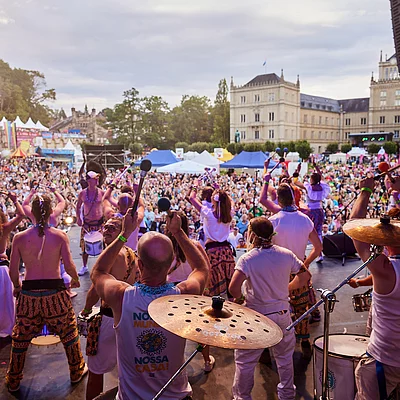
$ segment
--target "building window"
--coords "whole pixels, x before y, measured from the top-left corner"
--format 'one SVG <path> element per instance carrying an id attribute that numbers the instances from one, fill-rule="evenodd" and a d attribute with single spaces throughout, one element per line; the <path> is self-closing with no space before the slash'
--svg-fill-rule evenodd
<path id="1" fill-rule="evenodd" d="M 319 125 L 322 125 L 322 116 L 319 116 Z"/>
<path id="2" fill-rule="evenodd" d="M 381 100 L 380 103 L 381 108 L 382 107 L 386 106 L 386 100 Z"/>
<path id="3" fill-rule="evenodd" d="M 314 139 L 314 131 L 311 131 L 311 139 Z"/>
<path id="4" fill-rule="evenodd" d="M 380 124 L 385 124 L 385 116 L 380 116 Z"/>
<path id="5" fill-rule="evenodd" d="M 245 96 L 241 96 L 241 104 L 245 104 L 246 102 L 246 97 Z"/>
<path id="6" fill-rule="evenodd" d="M 351 119 L 350 118 L 346 118 L 345 120 L 345 124 L 346 126 L 350 126 L 351 122 Z"/>
<path id="7" fill-rule="evenodd" d="M 307 115 L 304 115 L 304 123 L 307 123 Z"/>
<path id="8" fill-rule="evenodd" d="M 260 137 L 259 132 L 258 130 L 256 131 L 255 132 L 255 139 L 259 139 L 259 135 Z"/>
<path id="9" fill-rule="evenodd" d="M 395 93 L 396 96 L 399 97 L 400 97 L 400 90 L 396 90 Z"/>
<path id="10" fill-rule="evenodd" d="M 380 93 L 380 97 L 386 97 L 387 96 L 387 92 L 385 91 L 381 91 Z"/>
<path id="11" fill-rule="evenodd" d="M 254 97 L 254 101 L 257 102 L 261 101 L 260 100 L 260 95 L 258 94 L 257 93 Z"/>
<path id="12" fill-rule="evenodd" d="M 271 129 L 269 131 L 269 139 L 274 139 L 274 131 L 275 130 Z"/>
<path id="13" fill-rule="evenodd" d="M 329 124 L 328 120 L 329 120 L 327 116 L 325 119 L 325 125 L 327 126 Z"/>
<path id="14" fill-rule="evenodd" d="M 394 138 L 398 139 L 399 137 L 399 133 L 400 131 L 399 130 L 395 130 L 393 135 L 393 139 Z"/>
<path id="15" fill-rule="evenodd" d="M 313 115 L 311 119 L 311 124 L 314 125 L 315 123 L 315 116 Z"/>
<path id="16" fill-rule="evenodd" d="M 269 115 L 269 121 L 274 121 L 274 112 L 270 112 Z"/>
<path id="17" fill-rule="evenodd" d="M 304 107 L 305 106 L 305 102 L 301 102 L 301 107 Z"/>
<path id="18" fill-rule="evenodd" d="M 275 100 L 275 93 L 269 93 L 268 98 L 269 102 L 274 102 Z"/>
<path id="19" fill-rule="evenodd" d="M 321 131 L 319 131 L 318 138 L 319 139 L 321 139 Z"/>
<path id="20" fill-rule="evenodd" d="M 245 123 L 246 121 L 246 115 L 245 114 L 241 114 L 241 123 Z"/>
<path id="21" fill-rule="evenodd" d="M 396 116 L 394 118 L 394 123 L 398 124 L 399 122 L 400 124 L 400 115 Z"/>
<path id="22" fill-rule="evenodd" d="M 349 138 L 349 136 L 350 132 L 345 132 L 345 140 L 348 140 Z"/>
<path id="23" fill-rule="evenodd" d="M 241 139 L 244 140 L 246 139 L 246 132 L 245 131 L 241 131 Z"/>
<path id="24" fill-rule="evenodd" d="M 400 99 L 395 99 L 395 106 L 400 106 Z"/>
<path id="25" fill-rule="evenodd" d="M 255 122 L 260 122 L 260 115 L 261 114 L 257 113 L 255 115 Z"/>
<path id="26" fill-rule="evenodd" d="M 362 120 L 360 121 L 361 125 L 366 125 L 366 123 L 367 119 L 365 117 L 360 119 Z"/>

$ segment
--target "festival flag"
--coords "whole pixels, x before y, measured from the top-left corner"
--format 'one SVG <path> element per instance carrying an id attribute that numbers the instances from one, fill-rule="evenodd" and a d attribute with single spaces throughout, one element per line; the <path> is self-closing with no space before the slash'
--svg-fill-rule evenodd
<path id="1" fill-rule="evenodd" d="M 11 138 L 10 143 L 14 150 L 15 149 L 17 148 L 17 132 L 16 125 L 17 124 L 13 123 L 11 125 Z"/>
<path id="2" fill-rule="evenodd" d="M 12 122 L 8 121 L 6 123 L 6 133 L 7 137 L 8 149 L 11 150 L 12 148 L 12 134 L 11 123 Z"/>

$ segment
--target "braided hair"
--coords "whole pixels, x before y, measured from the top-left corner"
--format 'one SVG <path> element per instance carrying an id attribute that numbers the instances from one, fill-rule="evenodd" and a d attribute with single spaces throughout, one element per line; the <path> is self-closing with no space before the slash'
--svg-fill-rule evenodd
<path id="1" fill-rule="evenodd" d="M 51 204 L 51 198 L 47 195 L 36 195 L 32 202 L 32 212 L 36 220 L 39 231 L 39 237 L 43 237 L 45 233 L 44 234 L 44 229 L 47 223 L 52 211 Z"/>
<path id="2" fill-rule="evenodd" d="M 258 248 L 269 247 L 271 244 L 272 238 L 275 234 L 273 226 L 271 222 L 265 217 L 256 217 L 251 220 L 249 224 L 249 230 L 248 234 L 250 238 L 252 232 L 254 234 L 254 238 L 252 243 L 253 247 Z"/>

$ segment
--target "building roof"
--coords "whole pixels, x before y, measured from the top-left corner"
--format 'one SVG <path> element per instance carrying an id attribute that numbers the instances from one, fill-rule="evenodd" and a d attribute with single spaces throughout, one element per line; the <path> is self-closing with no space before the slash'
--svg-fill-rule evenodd
<path id="1" fill-rule="evenodd" d="M 63 120 L 57 122 L 53 125 L 50 127 L 50 131 L 57 131 L 66 127 L 72 122 L 72 116 L 69 117 Z"/>
<path id="2" fill-rule="evenodd" d="M 354 99 L 350 99 L 340 100 L 339 101 L 340 106 L 342 106 L 344 112 L 349 113 L 364 112 L 368 112 L 369 110 L 369 98 L 358 98 Z"/>
<path id="3" fill-rule="evenodd" d="M 334 99 L 317 96 L 304 94 L 300 93 L 300 104 L 301 108 L 306 109 L 312 109 L 324 111 L 339 112 L 340 110 L 340 106 L 338 101 Z"/>
<path id="4" fill-rule="evenodd" d="M 245 87 L 257 85 L 261 85 L 269 83 L 269 84 L 274 83 L 278 83 L 280 82 L 280 78 L 274 73 L 270 73 L 268 74 L 258 75 L 246 84 L 243 86 Z"/>

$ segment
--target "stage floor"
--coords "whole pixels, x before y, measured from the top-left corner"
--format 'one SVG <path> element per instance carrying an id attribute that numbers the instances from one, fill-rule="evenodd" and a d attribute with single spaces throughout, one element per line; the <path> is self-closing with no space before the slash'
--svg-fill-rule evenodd
<path id="1" fill-rule="evenodd" d="M 53 400 L 70 399 L 78 400 L 85 399 L 87 377 L 81 383 L 75 386 L 70 385 L 68 366 L 63 348 L 61 344 L 43 349 L 32 345 L 28 351 L 20 393 L 13 395 L 9 394 L 4 383 L 4 378 L 8 364 L 11 344 L 0 343 L 0 399 Z M 215 369 L 207 375 L 202 371 L 203 361 L 202 356 L 198 355 L 189 365 L 187 370 L 192 387 L 194 400 L 230 400 L 234 373 L 233 350 L 212 348 L 211 353 L 216 359 Z M 335 306 L 335 310 L 331 317 L 330 333 L 339 333 L 364 334 L 368 312 L 358 313 L 353 311 L 351 298 L 353 294 L 365 292 L 367 288 L 353 289 L 347 285 L 336 294 L 339 301 Z M 332 289 L 361 264 L 359 260 L 349 259 L 342 267 L 340 259 L 327 259 L 321 264 L 313 263 L 310 269 L 313 275 L 314 288 L 327 288 Z M 297 343 L 294 356 L 295 376 L 295 382 L 297 389 L 296 399 L 310 400 L 314 398 L 313 389 L 313 373 L 312 358 L 304 358 L 299 344 Z M 277 399 L 276 392 L 278 378 L 274 359 L 269 365 L 258 364 L 255 373 L 255 385 L 252 393 L 253 399 Z M 87 273 L 81 280 L 82 287 L 76 290 L 79 294 L 72 300 L 76 313 L 82 310 L 85 302 L 85 295 L 90 285 L 89 275 Z M 79 269 L 81 265 L 81 260 L 79 254 L 79 229 L 75 226 L 69 233 L 74 260 Z M 105 391 L 117 386 L 117 370 L 105 375 Z M 322 335 L 323 321 L 311 325 L 311 340 Z M 195 343 L 188 342 L 186 350 L 188 356 L 195 350 Z M 84 353 L 86 342 L 86 338 L 81 338 L 81 345 Z M 89 267 L 93 265 L 95 259 L 90 259 Z"/>

